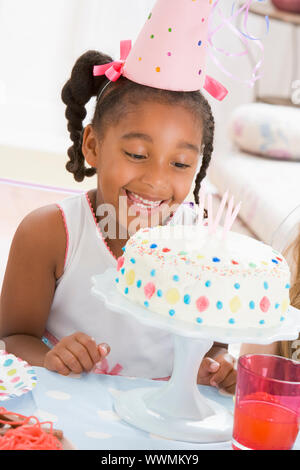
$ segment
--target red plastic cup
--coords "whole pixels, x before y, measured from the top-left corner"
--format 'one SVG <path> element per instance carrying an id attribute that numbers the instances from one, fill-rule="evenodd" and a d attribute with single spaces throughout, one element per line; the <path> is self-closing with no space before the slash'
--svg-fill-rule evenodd
<path id="1" fill-rule="evenodd" d="M 278 356 L 248 354 L 240 357 L 238 362 L 237 379 L 232 446 L 234 450 L 291 450 L 299 433 L 300 416 L 300 363 Z"/>

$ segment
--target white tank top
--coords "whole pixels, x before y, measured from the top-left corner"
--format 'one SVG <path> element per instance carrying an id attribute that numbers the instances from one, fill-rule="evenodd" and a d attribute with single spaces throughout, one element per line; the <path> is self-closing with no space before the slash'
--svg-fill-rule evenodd
<path id="1" fill-rule="evenodd" d="M 63 199 L 57 206 L 61 209 L 66 231 L 67 242 L 64 271 L 62 275 L 56 283 L 56 288 L 46 327 L 44 342 L 51 346 L 64 337 L 78 331 L 86 333 L 95 339 L 97 344 L 104 342 L 110 344 L 111 350 L 107 357 L 98 368 L 97 372 L 155 379 L 169 377 L 172 371 L 173 357 L 173 341 L 171 335 L 162 330 L 141 324 L 135 319 L 122 315 L 110 310 L 97 298 L 91 294 L 91 276 L 105 272 L 107 268 L 117 267 L 117 260 L 108 247 L 99 228 L 87 192 Z M 168 222 L 172 224 L 181 223 L 184 216 L 184 223 L 194 223 L 195 213 L 191 203 L 183 203 Z"/>

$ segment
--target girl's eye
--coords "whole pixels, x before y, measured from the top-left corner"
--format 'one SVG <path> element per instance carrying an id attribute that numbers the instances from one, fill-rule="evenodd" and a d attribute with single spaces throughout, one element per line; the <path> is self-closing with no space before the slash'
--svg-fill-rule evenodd
<path id="1" fill-rule="evenodd" d="M 177 162 L 175 162 L 174 165 L 175 167 L 183 169 L 188 168 L 190 168 L 190 165 L 185 164 Z"/>
<path id="2" fill-rule="evenodd" d="M 133 154 L 126 152 L 125 153 L 126 155 L 136 160 L 140 160 L 146 158 L 145 156 L 141 155 Z"/>

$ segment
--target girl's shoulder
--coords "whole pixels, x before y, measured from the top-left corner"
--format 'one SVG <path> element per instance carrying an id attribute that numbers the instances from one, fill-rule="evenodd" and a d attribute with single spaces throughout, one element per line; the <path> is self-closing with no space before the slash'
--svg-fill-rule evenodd
<path id="1" fill-rule="evenodd" d="M 59 205 L 54 204 L 50 204 L 36 209 L 26 215 L 17 228 L 13 241 L 20 241 L 25 249 L 35 255 L 39 256 L 42 254 L 44 261 L 53 265 L 56 280 L 62 275 L 64 267 L 64 261 L 66 246 L 66 236 L 64 223 Z"/>

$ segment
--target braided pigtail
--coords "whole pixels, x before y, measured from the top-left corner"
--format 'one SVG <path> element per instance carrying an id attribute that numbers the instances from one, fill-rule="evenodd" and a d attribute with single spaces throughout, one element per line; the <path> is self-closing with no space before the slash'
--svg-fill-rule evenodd
<path id="1" fill-rule="evenodd" d="M 86 168 L 85 161 L 82 151 L 83 123 L 87 113 L 86 109 L 86 105 L 93 96 L 97 96 L 106 81 L 106 76 L 93 77 L 93 69 L 94 65 L 101 65 L 112 61 L 112 58 L 99 52 L 90 50 L 79 57 L 72 70 L 71 76 L 62 89 L 61 97 L 66 107 L 65 115 L 68 121 L 68 130 L 73 144 L 68 150 L 69 160 L 66 165 L 66 169 L 74 175 L 74 179 L 79 182 L 83 180 L 85 176 L 93 176 L 96 172 L 96 168 Z"/>
<path id="2" fill-rule="evenodd" d="M 195 203 L 199 205 L 199 193 L 201 186 L 201 181 L 205 178 L 208 167 L 209 166 L 213 150 L 214 135 L 215 123 L 211 108 L 207 100 L 201 94 L 201 102 L 203 121 L 203 158 L 201 167 L 196 177 L 194 190 L 193 192 Z"/>

